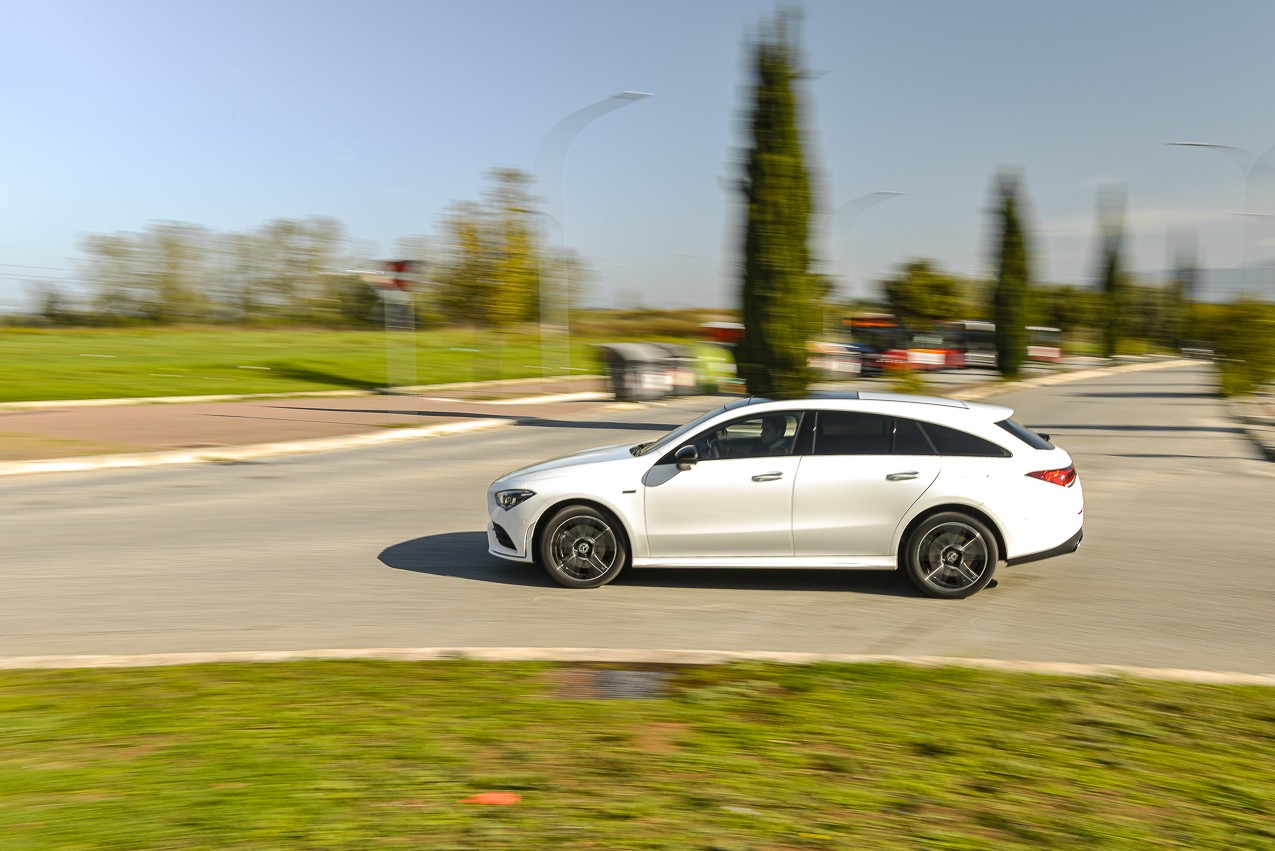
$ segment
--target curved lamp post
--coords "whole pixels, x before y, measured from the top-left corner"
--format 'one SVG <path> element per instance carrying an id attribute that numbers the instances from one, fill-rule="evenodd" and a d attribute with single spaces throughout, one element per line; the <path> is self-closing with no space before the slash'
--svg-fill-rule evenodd
<path id="1" fill-rule="evenodd" d="M 548 372 L 545 356 L 546 304 L 545 276 L 546 268 L 544 252 L 551 244 L 562 245 L 564 241 L 564 167 L 567 150 L 574 139 L 588 124 L 612 111 L 652 96 L 645 92 L 624 91 L 571 113 L 557 123 L 547 134 L 540 147 L 536 161 L 536 170 L 552 210 L 542 215 L 547 227 L 550 222 L 557 226 L 557 240 L 547 239 L 540 258 L 540 297 L 539 302 L 541 342 L 541 374 Z M 570 371 L 570 295 L 565 289 L 562 295 L 566 346 L 566 369 Z"/>
<path id="2" fill-rule="evenodd" d="M 848 232 L 853 226 L 858 217 L 868 208 L 878 203 L 902 196 L 907 193 L 888 191 L 880 191 L 866 194 L 842 203 L 835 208 L 826 216 L 825 225 L 825 241 L 828 246 L 829 261 L 835 253 L 832 246 L 833 223 L 836 216 L 844 210 L 850 210 L 849 222 L 845 227 Z"/>
<path id="3" fill-rule="evenodd" d="M 1255 213 L 1253 209 L 1261 178 L 1268 181 L 1265 185 L 1268 190 L 1275 185 L 1275 164 L 1269 159 L 1275 152 L 1274 146 L 1261 155 L 1239 147 L 1211 143 L 1173 142 L 1170 146 L 1203 148 L 1215 150 L 1224 154 L 1239 166 L 1245 178 L 1245 218 L 1241 249 L 1241 294 L 1247 296 L 1249 275 L 1249 246 L 1254 233 L 1253 220 L 1267 213 Z"/>

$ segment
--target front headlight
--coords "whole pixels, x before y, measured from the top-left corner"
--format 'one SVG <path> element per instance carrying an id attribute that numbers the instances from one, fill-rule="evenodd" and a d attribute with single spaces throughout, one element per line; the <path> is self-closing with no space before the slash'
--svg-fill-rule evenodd
<path id="1" fill-rule="evenodd" d="M 495 495 L 498 503 L 503 509 L 508 510 L 513 508 L 535 495 L 535 492 L 527 489 L 511 489 L 497 492 Z"/>

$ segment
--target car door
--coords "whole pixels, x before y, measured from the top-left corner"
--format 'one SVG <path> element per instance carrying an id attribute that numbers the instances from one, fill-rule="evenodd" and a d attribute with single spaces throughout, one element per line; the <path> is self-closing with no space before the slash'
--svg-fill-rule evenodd
<path id="1" fill-rule="evenodd" d="M 801 458 L 793 495 L 793 525 L 794 551 L 797 556 L 889 556 L 893 535 L 901 519 L 938 476 L 943 461 L 913 420 L 875 414 L 841 411 L 821 411 L 817 413 L 811 450 Z"/>
<path id="2" fill-rule="evenodd" d="M 745 416 L 701 433 L 675 447 L 644 477 L 644 498 L 648 545 L 652 558 L 791 557 L 793 553 L 791 522 L 793 486 L 800 458 L 793 452 L 801 423 L 801 412 Z M 688 469 L 679 471 L 672 458 L 678 448 L 690 444 L 698 449 L 700 460 Z M 763 443 L 764 420 L 775 417 L 782 418 L 782 436 L 768 444 Z"/>

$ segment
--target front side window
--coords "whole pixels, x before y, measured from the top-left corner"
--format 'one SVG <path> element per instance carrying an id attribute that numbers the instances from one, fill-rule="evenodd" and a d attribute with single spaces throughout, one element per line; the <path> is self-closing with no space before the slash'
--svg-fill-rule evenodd
<path id="1" fill-rule="evenodd" d="M 774 457 L 792 455 L 800 428 L 801 416 L 799 412 L 780 412 L 740 418 L 698 435 L 691 443 L 697 450 L 701 460 L 759 457 Z"/>
<path id="2" fill-rule="evenodd" d="M 733 408 L 747 403 L 746 400 L 735 400 L 703 414 L 688 422 L 676 428 L 654 441 L 635 445 L 631 450 L 634 455 L 643 455 L 659 452 L 671 445 L 706 422 Z"/>

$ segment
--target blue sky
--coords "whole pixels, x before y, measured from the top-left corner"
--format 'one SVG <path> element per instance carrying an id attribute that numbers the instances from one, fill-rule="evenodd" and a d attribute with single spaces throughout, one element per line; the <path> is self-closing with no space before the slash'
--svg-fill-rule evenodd
<path id="1" fill-rule="evenodd" d="M 775 4 L 750 0 L 363 0 L 167 0 L 0 0 L 0 102 L 4 106 L 6 151 L 0 169 L 0 307 L 22 298 L 24 277 L 72 278 L 83 234 L 140 230 L 153 220 L 185 221 L 218 230 L 247 230 L 279 217 L 333 216 L 375 256 L 392 256 L 397 238 L 436 232 L 439 217 L 453 201 L 479 198 L 494 166 L 533 169 L 544 137 L 564 116 L 623 90 L 649 91 L 655 96 L 602 116 L 577 134 L 566 151 L 561 209 L 565 241 L 586 256 L 595 273 L 594 302 L 659 306 L 734 305 L 739 211 L 722 181 L 739 175 L 745 97 L 741 47 Z M 804 88 L 810 152 L 825 213 L 867 192 L 907 193 L 852 216 L 849 207 L 821 225 L 815 249 L 846 291 L 859 295 L 910 257 L 929 256 L 954 273 L 977 274 L 988 264 L 990 188 L 999 167 L 1019 169 L 1028 188 L 1039 279 L 1086 284 L 1094 267 L 1095 192 L 1110 182 L 1127 186 L 1131 260 L 1137 270 L 1162 270 L 1174 228 L 1196 233 L 1206 264 L 1220 267 L 1268 256 L 1266 225 L 1259 220 L 1244 252 L 1245 179 L 1237 166 L 1216 151 L 1169 147 L 1171 141 L 1218 142 L 1263 152 L 1275 143 L 1275 114 L 1262 81 L 1275 80 L 1275 4 L 1267 0 L 1054 2 L 1022 0 L 806 0 L 801 38 L 813 77 Z"/>

